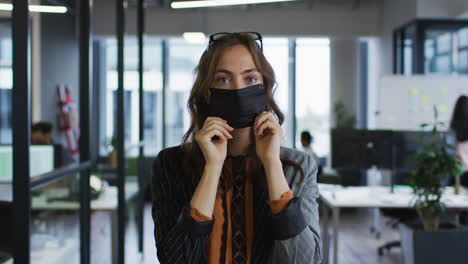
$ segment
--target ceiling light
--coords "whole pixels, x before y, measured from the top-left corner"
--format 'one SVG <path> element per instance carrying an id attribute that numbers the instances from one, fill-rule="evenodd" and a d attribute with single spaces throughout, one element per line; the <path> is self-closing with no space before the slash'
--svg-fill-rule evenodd
<path id="1" fill-rule="evenodd" d="M 55 6 L 37 5 L 29 5 L 29 11 L 31 12 L 35 12 L 54 13 L 66 13 L 67 11 L 67 7 L 61 6 Z M 12 11 L 13 9 L 13 5 L 11 4 L 0 4 L 0 10 L 7 11 Z"/>
<path id="2" fill-rule="evenodd" d="M 185 32 L 184 34 L 183 32 L 183 37 L 187 42 L 192 43 L 201 44 L 205 42 L 206 41 L 206 37 L 204 33 L 202 32 Z"/>
<path id="3" fill-rule="evenodd" d="M 297 1 L 295 0 L 203 0 L 199 1 L 180 1 L 172 2 L 170 6 L 174 9 L 192 8 L 209 7 L 223 6 L 238 5 L 257 4 L 268 3 L 284 2 Z"/>
<path id="4" fill-rule="evenodd" d="M 13 5 L 11 4 L 0 4 L 0 10 L 7 11 L 12 11 L 13 7 Z"/>
<path id="5" fill-rule="evenodd" d="M 30 4 L 29 9 L 31 12 L 36 12 L 55 13 L 65 13 L 67 12 L 67 8 L 63 6 L 54 6 L 36 5 L 31 5 Z"/>

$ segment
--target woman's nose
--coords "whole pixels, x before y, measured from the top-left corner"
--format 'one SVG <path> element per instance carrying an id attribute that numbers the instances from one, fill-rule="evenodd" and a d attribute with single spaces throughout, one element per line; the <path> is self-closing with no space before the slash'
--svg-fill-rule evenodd
<path id="1" fill-rule="evenodd" d="M 232 89 L 240 89 L 244 88 L 244 85 L 241 80 L 234 79 L 232 85 Z"/>

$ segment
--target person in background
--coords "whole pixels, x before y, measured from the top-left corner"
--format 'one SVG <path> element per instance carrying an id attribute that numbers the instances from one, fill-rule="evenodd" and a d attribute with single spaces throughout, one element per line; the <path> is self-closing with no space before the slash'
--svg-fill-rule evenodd
<path id="1" fill-rule="evenodd" d="M 460 184 L 468 188 L 468 97 L 464 95 L 458 98 L 455 105 L 450 125 L 450 129 L 455 132 L 456 140 L 456 153 L 457 157 L 463 166 L 464 172 L 460 179 Z M 460 216 L 460 222 L 464 224 L 464 225 L 468 225 L 468 216 L 465 211 Z"/>
<path id="2" fill-rule="evenodd" d="M 302 133 L 301 131 L 301 142 L 303 151 L 307 153 L 312 156 L 318 167 L 318 175 L 321 175 L 322 170 L 322 166 L 319 158 L 317 154 L 313 151 L 312 146 L 313 141 L 314 139 L 312 135 L 307 131 L 303 131 Z"/>
<path id="3" fill-rule="evenodd" d="M 31 130 L 31 143 L 34 144 L 53 144 L 52 141 L 51 136 L 53 125 L 49 122 L 42 121 L 36 123 L 32 125 Z"/>
<path id="4" fill-rule="evenodd" d="M 321 245 L 318 209 L 318 186 L 316 180 L 317 167 L 311 156 L 301 151 L 281 147 L 283 115 L 274 100 L 273 93 L 276 82 L 274 72 L 262 51 L 261 35 L 253 32 L 237 33 L 218 33 L 210 36 L 209 44 L 202 56 L 196 71 L 196 78 L 188 102 L 191 115 L 191 123 L 181 145 L 161 151 L 153 162 L 152 207 L 157 255 L 161 264 L 237 263 L 248 264 L 272 263 L 321 264 Z"/>
<path id="5" fill-rule="evenodd" d="M 32 125 L 31 130 L 31 144 L 48 145 L 53 145 L 60 146 L 61 150 L 60 152 L 61 157 L 59 166 L 67 165 L 73 163 L 75 161 L 70 154 L 67 148 L 58 143 L 54 142 L 51 137 L 53 127 L 52 123 L 44 121 L 40 121 Z"/>

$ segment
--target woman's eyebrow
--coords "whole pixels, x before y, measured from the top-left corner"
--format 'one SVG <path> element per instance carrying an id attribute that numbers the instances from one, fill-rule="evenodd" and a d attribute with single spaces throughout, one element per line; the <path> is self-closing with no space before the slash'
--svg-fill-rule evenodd
<path id="1" fill-rule="evenodd" d="M 255 68 L 249 68 L 251 69 L 247 69 L 241 72 L 241 74 L 245 74 L 253 72 L 257 72 L 258 74 L 258 70 Z M 230 75 L 234 75 L 233 74 L 231 71 L 224 69 L 219 69 L 214 73 L 225 73 Z"/>
<path id="2" fill-rule="evenodd" d="M 254 72 L 258 72 L 258 70 L 254 68 L 249 69 L 245 70 L 241 73 L 244 74 Z"/>
<path id="3" fill-rule="evenodd" d="M 232 72 L 225 69 L 219 69 L 214 73 L 225 73 L 229 75 L 232 75 Z"/>

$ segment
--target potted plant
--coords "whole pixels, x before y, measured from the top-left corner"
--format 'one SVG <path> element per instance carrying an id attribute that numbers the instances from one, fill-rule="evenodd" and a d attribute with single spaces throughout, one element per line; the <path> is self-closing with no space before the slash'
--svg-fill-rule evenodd
<path id="1" fill-rule="evenodd" d="M 332 115 L 333 125 L 330 132 L 331 137 L 332 141 L 332 148 L 334 148 L 334 142 L 338 143 L 337 146 L 339 145 L 339 140 L 342 135 L 347 135 L 355 131 L 356 123 L 356 119 L 354 115 L 347 110 L 345 104 L 339 100 L 333 103 Z M 344 186 L 357 185 L 362 185 L 363 183 L 362 179 L 363 179 L 361 172 L 351 168 L 334 168 L 337 174 L 333 181 L 337 182 Z M 338 156 L 340 154 L 334 154 Z"/>
<path id="2" fill-rule="evenodd" d="M 456 158 L 449 150 L 454 148 L 447 141 L 446 134 L 440 132 L 440 128 L 444 126 L 444 123 L 437 120 L 438 116 L 437 110 L 434 106 L 434 113 L 435 121 L 431 124 L 422 124 L 421 128 L 431 127 L 431 138 L 430 142 L 422 146 L 422 150 L 415 156 L 415 166 L 410 174 L 409 183 L 415 195 L 414 207 L 419 217 L 419 222 L 400 224 L 400 232 L 403 257 L 403 263 L 468 263 L 468 251 L 466 245 L 468 245 L 468 232 L 453 223 L 440 223 L 440 219 L 445 211 L 444 203 L 441 201 L 443 192 L 445 179 L 450 175 L 460 175 L 463 171 L 461 165 Z"/>
<path id="3" fill-rule="evenodd" d="M 356 123 L 356 119 L 354 115 L 348 113 L 344 104 L 342 101 L 335 102 L 333 108 L 333 117 L 336 129 L 341 129 L 343 128 L 350 129 L 354 128 Z"/>
<path id="4" fill-rule="evenodd" d="M 109 166 L 113 168 L 117 167 L 117 140 L 114 132 L 114 135 L 110 138 L 106 144 L 109 154 L 109 158 L 108 163 L 109 161 Z"/>

